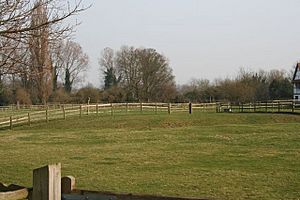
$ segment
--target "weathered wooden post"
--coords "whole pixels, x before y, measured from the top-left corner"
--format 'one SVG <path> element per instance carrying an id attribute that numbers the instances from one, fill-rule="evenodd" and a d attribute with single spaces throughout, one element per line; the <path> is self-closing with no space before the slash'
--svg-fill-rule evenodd
<path id="1" fill-rule="evenodd" d="M 168 106 L 168 114 L 171 114 L 171 103 L 169 103 Z"/>
<path id="2" fill-rule="evenodd" d="M 97 102 L 96 107 L 96 113 L 98 116 L 99 112 L 99 104 Z"/>
<path id="3" fill-rule="evenodd" d="M 140 103 L 140 111 L 142 114 L 143 110 L 143 103 Z"/>
<path id="4" fill-rule="evenodd" d="M 292 111 L 294 114 L 295 110 L 295 103 L 292 99 L 291 103 L 292 105 Z"/>
<path id="5" fill-rule="evenodd" d="M 12 118 L 14 117 L 10 116 L 10 127 L 11 131 L 13 127 L 13 122 Z"/>
<path id="6" fill-rule="evenodd" d="M 70 194 L 75 188 L 75 178 L 72 176 L 66 176 L 68 177 L 63 177 L 61 180 L 61 193 L 64 194 Z"/>
<path id="7" fill-rule="evenodd" d="M 128 113 L 128 103 L 126 103 L 126 113 Z"/>
<path id="8" fill-rule="evenodd" d="M 33 173 L 33 187 L 32 200 L 61 200 L 61 165 L 59 162 L 58 164 L 50 165 L 40 168 L 34 170 Z"/>
<path id="9" fill-rule="evenodd" d="M 268 112 L 268 102 L 266 100 L 265 107 L 265 111 Z"/>
<path id="10" fill-rule="evenodd" d="M 155 103 L 155 114 L 157 114 L 158 108 L 157 103 Z"/>
<path id="11" fill-rule="evenodd" d="M 31 126 L 31 120 L 30 113 L 28 113 L 28 125 Z"/>
<path id="12" fill-rule="evenodd" d="M 48 123 L 49 122 L 48 115 L 48 107 L 46 107 L 46 122 Z"/>
<path id="13" fill-rule="evenodd" d="M 113 116 L 114 112 L 114 107 L 112 102 L 111 104 L 111 116 Z"/>
<path id="14" fill-rule="evenodd" d="M 89 115 L 89 107 L 90 101 L 90 97 L 88 97 L 87 106 L 87 115 Z"/>
<path id="15" fill-rule="evenodd" d="M 192 103 L 190 101 L 189 106 L 189 114 L 192 114 Z"/>
<path id="16" fill-rule="evenodd" d="M 66 120 L 66 114 L 65 107 L 64 104 L 62 108 L 63 114 L 63 119 Z"/>
<path id="17" fill-rule="evenodd" d="M 80 112 L 79 114 L 81 118 L 82 116 L 82 105 L 80 105 L 80 110 L 79 108 Z"/>
<path id="18" fill-rule="evenodd" d="M 278 112 L 280 112 L 280 102 L 278 100 Z"/>

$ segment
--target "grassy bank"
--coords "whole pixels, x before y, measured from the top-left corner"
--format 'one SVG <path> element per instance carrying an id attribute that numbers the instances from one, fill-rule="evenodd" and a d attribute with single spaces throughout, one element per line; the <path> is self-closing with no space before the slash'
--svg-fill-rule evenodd
<path id="1" fill-rule="evenodd" d="M 81 118 L 76 117 L 66 120 L 60 120 L 34 124 L 30 127 L 18 127 L 11 131 L 7 130 L 0 131 L 0 182 L 21 184 L 31 186 L 32 169 L 49 163 L 62 162 L 63 175 L 72 175 L 76 177 L 78 187 L 94 190 L 198 197 L 213 197 L 219 199 L 297 199 L 300 195 L 299 187 L 300 183 L 300 116 L 296 115 L 272 114 L 237 114 L 195 113 L 191 115 L 185 113 L 163 114 L 157 115 L 153 114 L 141 114 L 108 116 L 98 116 L 92 115 Z"/>

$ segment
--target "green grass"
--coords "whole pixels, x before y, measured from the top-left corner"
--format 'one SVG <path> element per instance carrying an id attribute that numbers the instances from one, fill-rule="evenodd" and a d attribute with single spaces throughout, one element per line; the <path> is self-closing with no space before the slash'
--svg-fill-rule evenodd
<path id="1" fill-rule="evenodd" d="M 196 113 L 189 115 L 185 113 L 161 114 L 135 114 L 130 115 L 102 116 L 91 115 L 80 118 L 76 117 L 65 120 L 52 121 L 48 123 L 37 123 L 29 127 L 18 127 L 13 130 L 0 130 L 0 181 L 7 183 L 15 183 L 28 186 L 32 186 L 32 169 L 51 163 L 62 162 L 62 175 L 72 175 L 76 177 L 78 187 L 92 190 L 154 194 L 178 196 L 201 197 L 208 197 L 220 199 L 299 199 L 300 192 L 300 116 L 283 114 L 254 114 Z"/>

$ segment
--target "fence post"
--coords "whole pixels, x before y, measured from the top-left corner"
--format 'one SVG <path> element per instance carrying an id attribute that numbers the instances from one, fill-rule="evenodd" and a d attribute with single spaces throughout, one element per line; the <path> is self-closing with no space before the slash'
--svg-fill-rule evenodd
<path id="1" fill-rule="evenodd" d="M 13 125 L 12 116 L 10 116 L 10 128 L 12 131 Z"/>
<path id="2" fill-rule="evenodd" d="M 82 105 L 80 105 L 80 117 L 82 117 Z"/>
<path id="3" fill-rule="evenodd" d="M 254 102 L 254 113 L 256 113 L 256 102 Z"/>
<path id="4" fill-rule="evenodd" d="M 140 103 L 140 111 L 142 114 L 143 110 L 143 103 Z"/>
<path id="5" fill-rule="evenodd" d="M 113 102 L 112 104 L 111 102 L 111 116 L 113 116 L 114 112 Z"/>
<path id="6" fill-rule="evenodd" d="M 295 106 L 294 101 L 291 101 L 292 107 L 292 111 L 294 114 L 295 108 Z"/>
<path id="7" fill-rule="evenodd" d="M 241 111 L 243 114 L 244 110 L 244 106 L 242 101 L 241 106 Z"/>
<path id="8" fill-rule="evenodd" d="M 268 102 L 266 100 L 265 107 L 265 111 L 268 112 Z"/>
<path id="9" fill-rule="evenodd" d="M 128 113 L 128 103 L 126 103 L 126 113 Z"/>
<path id="10" fill-rule="evenodd" d="M 49 119 L 48 121 L 48 105 L 46 108 L 46 121 L 48 124 Z"/>
<path id="11" fill-rule="evenodd" d="M 28 113 L 28 125 L 31 126 L 31 120 L 30 113 Z"/>
<path id="12" fill-rule="evenodd" d="M 88 116 L 89 114 L 89 104 L 87 104 L 87 110 L 86 111 Z"/>
<path id="13" fill-rule="evenodd" d="M 168 106 L 168 114 L 171 114 L 171 103 L 169 103 Z"/>
<path id="14" fill-rule="evenodd" d="M 189 106 L 189 114 L 192 114 L 192 103 L 190 101 Z"/>
<path id="15" fill-rule="evenodd" d="M 59 163 L 60 164 L 50 165 L 37 169 L 33 170 L 33 185 L 32 200 L 61 200 L 61 164 Z"/>
<path id="16" fill-rule="evenodd" d="M 96 107 L 96 113 L 98 116 L 99 112 L 99 104 L 97 102 Z"/>
<path id="17" fill-rule="evenodd" d="M 158 108 L 157 103 L 155 103 L 155 114 L 157 114 Z"/>
<path id="18" fill-rule="evenodd" d="M 65 107 L 64 104 L 62 108 L 63 112 L 63 118 L 66 119 L 66 116 Z"/>
<path id="19" fill-rule="evenodd" d="M 280 112 L 280 102 L 278 100 L 278 112 Z"/>

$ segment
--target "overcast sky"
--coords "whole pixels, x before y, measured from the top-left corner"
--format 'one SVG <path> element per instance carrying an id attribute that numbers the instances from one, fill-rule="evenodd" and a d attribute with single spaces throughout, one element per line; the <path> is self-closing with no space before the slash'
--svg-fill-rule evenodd
<path id="1" fill-rule="evenodd" d="M 82 23 L 77 29 L 73 39 L 81 44 L 85 52 L 89 55 L 91 62 L 86 81 L 91 83 L 95 86 L 100 86 L 101 82 L 98 61 L 102 50 L 106 47 L 117 49 L 124 45 L 139 47 L 151 47 L 164 54 L 170 61 L 170 65 L 176 78 L 176 82 L 180 84 L 186 83 L 193 78 L 205 78 L 211 80 L 233 76 L 242 67 L 252 69 L 281 69 L 290 70 L 295 63 L 300 60 L 300 0 L 83 0 L 85 5 L 93 4 L 91 8 L 76 17 Z"/>

